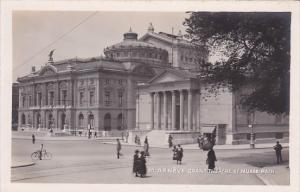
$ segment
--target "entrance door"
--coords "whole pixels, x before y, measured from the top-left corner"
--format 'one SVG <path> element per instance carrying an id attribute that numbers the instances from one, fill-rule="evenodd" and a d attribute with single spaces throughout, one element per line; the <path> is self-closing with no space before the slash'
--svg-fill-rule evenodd
<path id="1" fill-rule="evenodd" d="M 61 130 L 65 129 L 64 128 L 66 116 L 64 113 L 61 115 Z"/>

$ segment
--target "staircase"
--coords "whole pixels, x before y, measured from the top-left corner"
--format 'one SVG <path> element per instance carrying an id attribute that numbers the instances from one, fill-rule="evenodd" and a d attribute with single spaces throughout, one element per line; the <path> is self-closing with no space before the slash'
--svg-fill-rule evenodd
<path id="1" fill-rule="evenodd" d="M 142 143 L 144 141 L 146 136 L 147 136 L 150 147 L 153 146 L 167 146 L 168 144 L 168 135 L 165 130 L 152 130 L 142 137 L 141 138 Z"/>

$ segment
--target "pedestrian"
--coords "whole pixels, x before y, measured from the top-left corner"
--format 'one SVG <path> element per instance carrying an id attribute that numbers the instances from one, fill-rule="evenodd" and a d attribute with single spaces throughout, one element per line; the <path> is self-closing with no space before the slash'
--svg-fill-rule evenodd
<path id="1" fill-rule="evenodd" d="M 150 156 L 149 151 L 149 145 L 147 137 L 147 135 L 144 142 L 144 148 L 145 156 Z"/>
<path id="2" fill-rule="evenodd" d="M 210 170 L 214 170 L 215 166 L 215 161 L 217 161 L 214 150 L 213 151 L 213 146 L 211 146 L 209 151 L 207 155 L 206 165 L 207 163 L 208 165 L 208 169 Z"/>
<path id="3" fill-rule="evenodd" d="M 173 137 L 170 135 L 169 134 L 168 141 L 169 147 L 170 149 L 173 145 Z"/>
<path id="4" fill-rule="evenodd" d="M 147 171 L 146 162 L 145 156 L 145 152 L 143 151 L 141 151 L 140 154 L 139 160 L 139 164 L 138 173 L 139 173 L 141 178 L 142 178 L 146 175 Z"/>
<path id="5" fill-rule="evenodd" d="M 91 129 L 88 129 L 88 139 L 92 138 L 91 137 Z"/>
<path id="6" fill-rule="evenodd" d="M 280 164 L 282 161 L 282 157 L 281 153 L 282 147 L 280 143 L 278 142 L 280 141 L 277 141 L 275 146 L 273 147 L 276 152 L 277 164 Z"/>
<path id="7" fill-rule="evenodd" d="M 177 149 L 177 164 L 180 163 L 181 164 L 182 163 L 183 153 L 183 149 L 180 144 L 178 144 Z"/>
<path id="8" fill-rule="evenodd" d="M 139 150 L 135 150 L 135 153 L 133 159 L 133 172 L 135 175 L 135 177 L 138 177 L 139 165 Z"/>
<path id="9" fill-rule="evenodd" d="M 94 134 L 94 138 L 97 138 L 97 131 L 95 131 Z"/>
<path id="10" fill-rule="evenodd" d="M 173 158 L 171 159 L 176 160 L 177 160 L 177 149 L 176 145 L 174 145 L 172 150 L 173 152 Z"/>
<path id="11" fill-rule="evenodd" d="M 121 155 L 120 150 L 121 152 L 121 144 L 119 139 L 115 139 L 117 140 L 117 159 L 118 157 L 118 160 Z"/>
<path id="12" fill-rule="evenodd" d="M 128 143 L 129 132 L 130 131 L 126 130 L 125 135 L 126 143 Z"/>
<path id="13" fill-rule="evenodd" d="M 35 144 L 35 136 L 36 135 L 32 134 L 32 143 Z"/>

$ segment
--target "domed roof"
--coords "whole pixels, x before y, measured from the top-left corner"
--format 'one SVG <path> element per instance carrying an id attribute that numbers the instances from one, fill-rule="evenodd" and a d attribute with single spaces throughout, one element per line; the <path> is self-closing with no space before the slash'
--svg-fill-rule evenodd
<path id="1" fill-rule="evenodd" d="M 146 42 L 137 40 L 138 34 L 134 32 L 132 32 L 131 27 L 129 31 L 129 32 L 124 33 L 124 40 L 121 42 L 108 47 L 108 49 L 116 49 L 130 47 L 151 47 L 156 48 L 153 44 Z"/>

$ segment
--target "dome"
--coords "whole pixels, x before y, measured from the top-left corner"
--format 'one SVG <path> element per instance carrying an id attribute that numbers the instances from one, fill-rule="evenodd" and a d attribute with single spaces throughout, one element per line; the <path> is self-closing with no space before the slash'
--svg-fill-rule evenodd
<path id="1" fill-rule="evenodd" d="M 138 34 L 132 31 L 131 27 L 130 30 L 127 32 L 123 34 L 124 38 L 122 42 L 115 44 L 104 49 L 104 52 L 105 56 L 111 59 L 121 61 L 130 61 L 145 62 L 145 61 L 154 63 L 159 64 L 167 64 L 168 62 L 168 52 L 165 50 L 157 47 L 151 43 L 146 42 L 139 40 L 138 39 Z"/>

